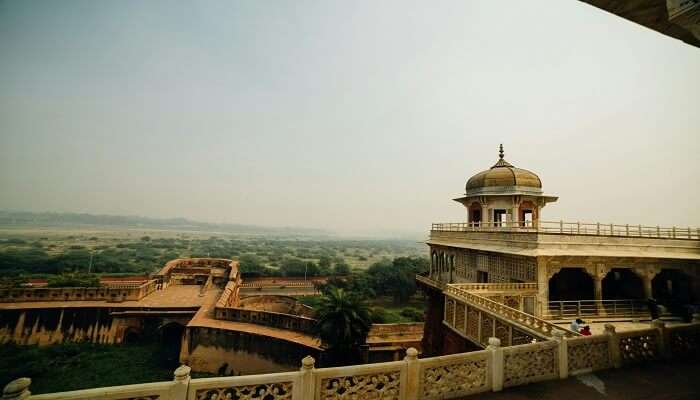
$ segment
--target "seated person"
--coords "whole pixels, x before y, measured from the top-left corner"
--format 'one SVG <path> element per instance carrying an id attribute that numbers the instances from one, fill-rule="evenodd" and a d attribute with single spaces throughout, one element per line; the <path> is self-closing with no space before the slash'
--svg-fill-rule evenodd
<path id="1" fill-rule="evenodd" d="M 581 329 L 579 333 L 584 336 L 591 336 L 592 334 L 590 330 L 590 326 L 586 325 Z"/>
<path id="2" fill-rule="evenodd" d="M 578 318 L 571 322 L 570 326 L 570 330 L 574 331 L 575 332 L 579 332 L 581 326 L 584 322 L 582 319 Z"/>

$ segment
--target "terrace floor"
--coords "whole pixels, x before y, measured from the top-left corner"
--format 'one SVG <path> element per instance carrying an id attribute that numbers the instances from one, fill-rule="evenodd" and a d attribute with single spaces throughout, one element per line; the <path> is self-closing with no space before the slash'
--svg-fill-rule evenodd
<path id="1" fill-rule="evenodd" d="M 667 400 L 695 400 L 700 398 L 700 383 L 697 378 L 700 374 L 700 359 L 686 362 L 678 362 L 670 363 L 658 362 L 626 367 L 621 369 L 613 369 L 570 377 L 564 380 L 555 380 L 504 389 L 501 393 L 484 393 L 462 398 L 466 400 L 478 399 L 483 400 L 523 400 L 527 399 L 550 400 Z"/>

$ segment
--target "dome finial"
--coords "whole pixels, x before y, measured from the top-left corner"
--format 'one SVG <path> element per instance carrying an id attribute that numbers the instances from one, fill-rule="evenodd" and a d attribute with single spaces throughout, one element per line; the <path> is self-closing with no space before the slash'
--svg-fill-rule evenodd
<path id="1" fill-rule="evenodd" d="M 503 146 L 504 145 L 500 144 L 499 149 L 499 159 L 504 159 L 504 153 Z"/>

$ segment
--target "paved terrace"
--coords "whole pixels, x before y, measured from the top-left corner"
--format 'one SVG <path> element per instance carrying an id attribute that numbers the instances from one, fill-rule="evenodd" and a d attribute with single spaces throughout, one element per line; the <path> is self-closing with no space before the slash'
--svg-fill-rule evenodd
<path id="1" fill-rule="evenodd" d="M 542 382 L 534 384 L 510 388 L 501 392 L 484 393 L 474 396 L 463 397 L 464 400 L 521 400 L 529 399 L 548 400 L 693 400 L 700 398 L 700 384 L 696 381 L 700 373 L 700 360 L 678 363 L 653 363 L 634 366 L 623 369 L 613 369 L 578 375 L 564 380 Z"/>

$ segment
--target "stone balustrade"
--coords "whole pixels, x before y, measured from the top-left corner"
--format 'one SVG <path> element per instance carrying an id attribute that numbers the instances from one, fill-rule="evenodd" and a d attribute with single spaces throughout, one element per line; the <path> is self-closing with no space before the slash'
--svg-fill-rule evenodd
<path id="1" fill-rule="evenodd" d="M 700 356 L 700 315 L 696 315 L 693 323 L 667 327 L 662 321 L 653 321 L 652 328 L 618 333 L 613 325 L 606 325 L 605 334 L 585 337 L 568 337 L 560 330 L 553 332 L 554 340 L 502 348 L 499 338 L 489 337 L 487 350 L 420 359 L 415 348 L 409 348 L 403 361 L 316 369 L 312 357 L 303 358 L 301 370 L 295 372 L 216 378 L 190 379 L 190 367 L 182 366 L 175 371 L 174 381 L 100 388 L 50 394 L 30 395 L 30 378 L 20 378 L 5 386 L 2 400 L 85 400 L 89 399 L 112 400 L 138 399 L 143 400 L 212 400 L 235 399 L 297 400 L 312 399 L 324 400 L 349 398 L 394 400 L 449 399 L 541 381 L 563 378 L 581 373 L 663 359 L 670 360 Z"/>
<path id="2" fill-rule="evenodd" d="M 497 292 L 501 291 L 506 292 L 537 292 L 538 288 L 538 284 L 535 282 L 530 283 L 458 283 L 450 284 L 450 286 L 467 291 L 482 291 Z"/>
<path id="3" fill-rule="evenodd" d="M 467 306 L 471 306 L 489 314 L 509 325 L 513 325 L 518 327 L 541 338 L 547 338 L 552 336 L 552 332 L 556 330 L 563 330 L 566 336 L 578 336 L 579 334 L 570 330 L 566 330 L 550 322 L 545 320 L 495 301 L 460 288 L 454 285 L 447 285 L 444 291 L 447 296 L 463 303 Z M 446 321 L 449 325 L 450 320 L 446 317 Z"/>
<path id="4" fill-rule="evenodd" d="M 682 227 L 669 227 L 634 225 L 626 224 L 594 223 L 555 221 L 510 221 L 506 222 L 470 222 L 448 223 L 432 223 L 431 232 L 524 232 L 558 234 L 599 236 L 615 236 L 699 240 L 700 240 L 700 228 Z"/>
<path id="5" fill-rule="evenodd" d="M 102 287 L 82 288 L 77 287 L 59 288 L 44 287 L 34 288 L 13 288 L 0 290 L 0 302 L 35 302 L 58 301 L 107 301 L 112 302 L 133 301 L 137 301 L 148 295 L 157 289 L 157 280 L 150 280 L 146 282 L 138 285 L 130 284 L 110 284 Z"/>

